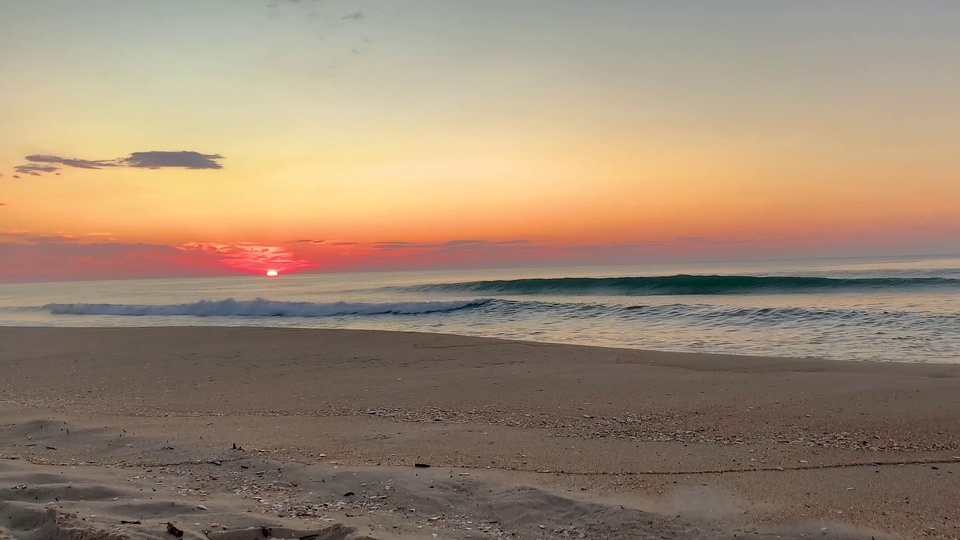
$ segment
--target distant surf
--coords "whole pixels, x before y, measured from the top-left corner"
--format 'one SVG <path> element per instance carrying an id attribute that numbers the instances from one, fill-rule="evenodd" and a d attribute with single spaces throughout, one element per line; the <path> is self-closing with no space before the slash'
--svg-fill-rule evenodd
<path id="1" fill-rule="evenodd" d="M 680 275 L 645 277 L 562 278 L 547 278 L 481 281 L 419 285 L 403 289 L 415 292 L 498 294 L 507 295 L 591 295 L 604 296 L 709 295 L 775 293 L 806 293 L 893 289 L 912 289 L 941 287 L 960 288 L 960 279 L 937 277 L 919 277 L 837 278 L 798 276 L 702 275 Z"/>
<path id="2" fill-rule="evenodd" d="M 328 317 L 350 315 L 412 315 L 449 312 L 481 306 L 489 302 L 484 300 L 437 302 L 358 303 L 340 302 L 327 303 L 307 302 L 273 301 L 259 298 L 254 300 L 203 300 L 191 303 L 164 305 L 110 304 L 47 304 L 44 309 L 55 315 L 103 315 L 126 316 L 185 316 L 208 317 Z"/>

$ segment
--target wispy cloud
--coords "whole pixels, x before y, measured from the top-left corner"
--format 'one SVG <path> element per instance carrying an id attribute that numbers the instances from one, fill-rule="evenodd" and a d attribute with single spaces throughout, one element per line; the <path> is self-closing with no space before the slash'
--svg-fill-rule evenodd
<path id="1" fill-rule="evenodd" d="M 14 229 L 10 230 L 0 230 L 0 239 L 9 242 L 32 244 L 55 243 L 72 243 L 78 240 L 76 236 L 61 234 L 50 234 L 34 233 L 29 230 L 19 229 Z"/>
<path id="2" fill-rule="evenodd" d="M 263 272 L 270 269 L 285 271 L 300 269 L 316 265 L 281 247 L 277 246 L 249 243 L 233 243 L 229 244 L 213 243 L 189 243 L 178 247 L 183 251 L 190 252 L 199 252 L 216 255 L 225 266 L 252 272 Z"/>
<path id="3" fill-rule="evenodd" d="M 427 245 L 425 244 L 419 244 L 411 242 L 399 241 L 385 241 L 383 242 L 375 242 L 371 244 L 373 248 L 378 249 L 382 249 L 386 250 L 393 249 L 406 249 L 418 247 Z"/>
<path id="4" fill-rule="evenodd" d="M 364 15 L 361 11 L 357 11 L 353 13 L 342 17 L 340 18 L 343 20 L 362 20 L 366 17 Z"/>
<path id="5" fill-rule="evenodd" d="M 195 275 L 214 275 L 218 273 L 248 273 L 261 274 L 270 269 L 276 269 L 282 273 L 317 266 L 315 263 L 280 246 L 245 242 L 235 243 L 190 243 L 177 246 L 126 242 L 120 240 L 108 232 L 93 232 L 78 236 L 61 233 L 42 233 L 24 229 L 0 229 L 0 259 L 6 264 L 0 265 L 0 280 L 21 279 L 32 279 L 31 268 L 37 279 L 54 279 L 128 277 Z"/>
<path id="6" fill-rule="evenodd" d="M 77 236 L 59 232 L 39 232 L 23 229 L 0 229 L 0 281 L 140 277 L 168 277 L 198 275 L 261 274 L 270 269 L 285 273 L 295 270 L 322 269 L 328 270 L 493 267 L 508 265 L 532 266 L 586 260 L 612 264 L 659 260 L 665 257 L 675 260 L 678 253 L 695 251 L 700 254 L 728 248 L 727 243 L 746 241 L 691 237 L 604 244 L 567 244 L 559 242 L 513 239 L 496 241 L 467 238 L 428 243 L 398 240 L 360 243 L 350 241 L 305 239 L 275 244 L 252 242 L 215 243 L 197 242 L 177 246 L 126 242 L 107 232 L 90 232 Z"/>
<path id="7" fill-rule="evenodd" d="M 514 240 L 494 241 L 472 240 L 451 240 L 438 245 L 439 247 L 456 249 L 459 248 L 479 248 L 495 246 L 521 246 L 530 245 L 532 241 L 525 239 L 512 239 Z"/>
<path id="8" fill-rule="evenodd" d="M 217 154 L 205 154 L 194 151 L 145 151 L 132 153 L 128 156 L 110 160 L 95 160 L 60 156 L 49 154 L 35 154 L 29 155 L 24 158 L 29 163 L 13 168 L 17 173 L 35 176 L 40 176 L 44 174 L 57 173 L 64 167 L 93 170 L 124 167 L 146 169 L 180 168 L 187 169 L 222 169 L 224 156 Z"/>
<path id="9" fill-rule="evenodd" d="M 59 170 L 61 168 L 50 165 L 46 165 L 26 164 L 15 167 L 14 169 L 17 173 L 35 176 L 40 176 L 47 173 L 53 173 Z M 19 178 L 18 176 L 14 176 L 15 178 Z"/>
<path id="10" fill-rule="evenodd" d="M 447 251 L 476 251 L 510 247 L 515 248 L 531 245 L 530 240 L 520 239 L 501 241 L 488 241 L 472 239 L 459 239 L 438 243 L 423 243 L 400 241 L 375 242 L 370 245 L 375 249 L 384 250 L 418 250 Z"/>
<path id="11" fill-rule="evenodd" d="M 51 164 L 84 169 L 99 169 L 109 167 L 115 167 L 120 165 L 116 160 L 111 161 L 99 160 L 90 160 L 74 158 L 68 158 L 51 155 L 43 155 L 36 154 L 26 156 L 25 159 L 30 162 Z"/>
<path id="12" fill-rule="evenodd" d="M 0 267 L 0 281 L 41 281 L 60 280 L 195 276 L 202 275 L 221 275 L 227 272 L 240 272 L 224 267 L 217 256 L 198 252 L 186 252 L 171 246 L 140 243 L 112 242 L 98 242 L 84 243 L 71 239 L 58 239 L 54 236 L 20 234 L 21 241 L 0 241 L 0 260 L 5 261 Z"/>

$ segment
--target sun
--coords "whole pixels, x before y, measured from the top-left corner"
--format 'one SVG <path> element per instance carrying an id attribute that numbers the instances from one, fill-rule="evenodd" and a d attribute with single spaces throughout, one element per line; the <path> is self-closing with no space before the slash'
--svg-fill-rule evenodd
<path id="1" fill-rule="evenodd" d="M 277 277 L 279 274 L 280 273 L 276 270 L 272 269 L 266 271 L 266 275 L 269 277 Z"/>

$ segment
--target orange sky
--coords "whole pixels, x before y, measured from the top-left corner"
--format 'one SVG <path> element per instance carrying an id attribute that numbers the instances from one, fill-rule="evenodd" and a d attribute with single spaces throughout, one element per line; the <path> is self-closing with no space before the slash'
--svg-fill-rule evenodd
<path id="1" fill-rule="evenodd" d="M 951 30 L 960 19 L 959 9 L 945 3 L 780 6 L 742 10 L 707 2 L 684 5 L 558 2 L 489 3 L 479 10 L 471 3 L 369 3 L 211 0 L 196 10 L 178 2 L 104 0 L 86 11 L 65 0 L 37 0 L 0 6 L 0 81 L 0 135 L 0 280 L 55 279 L 289 271 L 570 264 L 960 252 L 960 156 L 957 151 L 960 38 Z"/>

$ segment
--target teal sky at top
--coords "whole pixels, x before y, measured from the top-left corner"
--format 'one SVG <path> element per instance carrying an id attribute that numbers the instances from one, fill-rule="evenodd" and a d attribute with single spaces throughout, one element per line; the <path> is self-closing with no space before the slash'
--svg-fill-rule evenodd
<path id="1" fill-rule="evenodd" d="M 913 125 L 919 117 L 928 122 L 935 107 L 948 107 L 959 93 L 960 2 L 808 1 L 677 2 L 530 0 L 497 1 L 151 0 L 4 0 L 0 6 L 0 97 L 5 147 L 16 139 L 23 150 L 68 152 L 74 135 L 86 126 L 106 122 L 118 124 L 113 136 L 126 149 L 159 136 L 180 137 L 185 146 L 217 146 L 209 137 L 230 137 L 231 130 L 254 126 L 263 139 L 331 125 L 343 135 L 375 125 L 437 124 L 452 127 L 486 117 L 490 123 L 581 121 L 585 129 L 669 120 L 674 129 L 723 130 L 735 121 L 760 134 L 824 110 L 879 126 L 938 134 L 937 126 Z M 941 112 L 952 123 L 958 115 L 955 108 Z M 342 18 L 361 12 L 363 19 Z"/>

